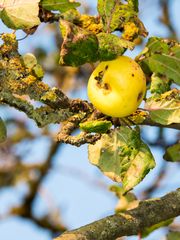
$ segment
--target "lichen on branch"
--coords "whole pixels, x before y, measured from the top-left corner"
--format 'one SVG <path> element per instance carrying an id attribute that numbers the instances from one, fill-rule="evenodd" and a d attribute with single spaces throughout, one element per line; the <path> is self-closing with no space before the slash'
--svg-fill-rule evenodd
<path id="1" fill-rule="evenodd" d="M 89 224 L 78 229 L 66 232 L 53 240 L 96 240 L 94 239 L 103 240 L 114 240 L 118 238 L 118 237 L 136 235 L 141 232 L 148 227 L 152 226 L 163 221 L 173 218 L 180 215 L 180 189 L 177 190 L 166 195 L 164 197 L 142 201 L 141 200 L 136 208 L 117 214 L 109 216 Z"/>
<path id="2" fill-rule="evenodd" d="M 71 114 L 70 109 L 70 102 L 66 95 L 58 88 L 51 88 L 46 84 L 42 81 L 42 77 L 38 77 L 34 68 L 29 67 L 22 57 L 20 55 L 18 51 L 18 43 L 14 34 L 4 34 L 0 37 L 4 42 L 0 47 L 0 102 L 5 103 L 16 108 L 21 111 L 25 112 L 29 117 L 34 119 L 37 123 L 41 127 L 49 123 L 55 123 L 66 120 Z M 35 108 L 31 101 L 34 100 L 46 105 L 39 108 Z"/>

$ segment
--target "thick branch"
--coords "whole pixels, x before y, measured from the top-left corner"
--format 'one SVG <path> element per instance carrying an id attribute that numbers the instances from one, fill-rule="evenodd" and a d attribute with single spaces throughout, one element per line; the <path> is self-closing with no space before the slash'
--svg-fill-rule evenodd
<path id="1" fill-rule="evenodd" d="M 75 230 L 67 232 L 63 234 L 54 240 L 96 240 L 94 239 L 103 240 L 114 240 L 119 237 L 124 236 L 136 235 L 142 231 L 146 228 L 165 220 L 176 217 L 176 216 L 180 215 L 180 189 L 177 190 L 168 194 L 161 198 L 146 200 L 140 202 L 138 207 L 134 209 L 118 214 L 107 217 L 102 219 Z"/>

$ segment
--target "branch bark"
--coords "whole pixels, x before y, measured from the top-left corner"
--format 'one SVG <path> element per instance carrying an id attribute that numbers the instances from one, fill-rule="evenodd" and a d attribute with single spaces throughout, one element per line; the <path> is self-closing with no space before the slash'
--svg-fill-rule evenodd
<path id="1" fill-rule="evenodd" d="M 126 211 L 122 213 L 109 216 L 87 225 L 75 230 L 66 232 L 54 240 L 96 240 L 94 239 L 101 240 L 114 240 L 122 236 L 127 236 L 136 235 L 141 232 L 146 228 L 166 220 L 176 217 L 180 214 L 180 189 L 179 189 L 166 195 L 160 198 L 146 200 L 139 203 L 138 207 L 131 210 Z"/>

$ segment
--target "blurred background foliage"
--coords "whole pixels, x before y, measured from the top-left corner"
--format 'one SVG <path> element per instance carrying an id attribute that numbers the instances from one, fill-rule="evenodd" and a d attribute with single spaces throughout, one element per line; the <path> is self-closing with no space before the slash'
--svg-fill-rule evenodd
<path id="1" fill-rule="evenodd" d="M 0 144 L 0 235 L 3 240 L 44 239 L 48 240 L 66 230 L 83 225 L 114 212 L 114 208 L 128 208 L 128 199 L 119 200 L 108 188 L 114 183 L 105 177 L 96 169 L 87 162 L 87 145 L 77 148 L 69 145 L 59 144 L 54 141 L 55 135 L 60 128 L 59 124 L 51 124 L 41 129 L 37 127 L 33 121 L 28 119 L 24 114 L 5 106 L 0 106 L 1 116 L 6 123 L 8 135 L 6 142 Z M 59 57 L 59 50 L 62 43 L 62 39 L 57 22 L 52 24 L 42 24 L 33 35 L 19 41 L 21 55 L 32 51 L 44 69 L 45 75 L 44 80 L 50 86 L 59 88 L 70 97 L 87 99 L 86 92 L 86 85 L 93 68 L 89 63 L 79 67 L 66 67 L 58 65 Z M 141 126 L 144 141 L 149 144 L 157 162 L 157 166 L 146 178 L 141 184 L 136 187 L 134 192 L 139 200 L 162 195 L 178 186 L 180 163 L 169 163 L 163 160 L 165 148 L 177 142 L 180 136 L 179 131 L 175 130 Z M 179 0 L 140 0 L 140 17 L 149 32 L 149 36 L 158 36 L 177 40 L 180 35 L 180 30 L 178 21 L 180 5 Z M 180 222 L 177 218 L 170 226 L 157 231 L 149 235 L 146 239 L 161 239 L 170 230 L 180 230 Z M 93 15 L 97 14 L 96 1 L 81 1 L 80 12 Z M 146 40 L 138 38 L 138 45 L 132 53 L 128 50 L 127 54 L 134 57 L 139 53 L 145 44 Z M 12 32 L 0 22 L 0 32 Z M 17 39 L 23 38 L 25 33 L 17 31 Z"/>

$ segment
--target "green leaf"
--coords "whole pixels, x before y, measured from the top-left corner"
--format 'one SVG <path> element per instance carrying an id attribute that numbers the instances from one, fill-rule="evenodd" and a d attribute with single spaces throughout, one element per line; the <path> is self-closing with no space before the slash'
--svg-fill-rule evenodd
<path id="1" fill-rule="evenodd" d="M 180 162 L 180 142 L 171 146 L 166 149 L 166 152 L 163 157 L 165 160 L 173 162 Z"/>
<path id="2" fill-rule="evenodd" d="M 104 28 L 104 31 L 109 33 L 112 32 L 118 28 L 126 22 L 127 22 L 132 18 L 138 14 L 133 10 L 133 9 L 132 5 L 127 4 L 123 4 L 118 0 L 110 0 L 112 1 L 104 0 L 98 0 L 98 10 L 100 17 L 101 17 Z"/>
<path id="3" fill-rule="evenodd" d="M 39 14 L 39 1 L 41 0 L 25 0 L 27 1 L 21 0 L 0 0 L 0 6 L 1 4 L 3 10 L 1 12 L 0 16 L 5 25 L 10 28 L 15 29 L 27 29 L 31 28 L 40 24 L 40 20 L 38 16 Z"/>
<path id="4" fill-rule="evenodd" d="M 118 129 L 113 130 L 108 134 L 103 134 L 100 140 L 97 141 L 95 145 L 89 145 L 88 149 L 90 162 L 98 167 L 103 173 L 114 181 L 118 182 L 122 182 L 124 191 L 124 193 L 130 190 L 140 182 L 141 182 L 148 172 L 155 166 L 155 162 L 153 156 L 150 151 L 148 147 L 140 138 L 139 131 L 131 129 L 127 127 L 121 127 Z"/>
<path id="5" fill-rule="evenodd" d="M 160 77 L 155 74 L 152 74 L 151 79 L 151 81 L 150 90 L 152 94 L 160 94 L 165 92 L 169 90 L 170 90 L 170 81 L 162 76 Z"/>
<path id="6" fill-rule="evenodd" d="M 104 133 L 105 133 L 111 128 L 112 124 L 110 121 L 104 120 L 95 120 L 93 121 L 87 121 L 79 124 L 81 130 L 82 129 L 84 131 L 89 132 Z"/>
<path id="7" fill-rule="evenodd" d="M 180 58 L 177 58 L 179 57 L 163 54 L 155 54 L 148 58 L 148 65 L 151 71 L 157 73 L 155 74 L 160 74 L 164 75 L 168 78 L 172 80 L 174 80 L 175 83 L 180 84 Z"/>
<path id="8" fill-rule="evenodd" d="M 7 137 L 7 133 L 6 126 L 4 122 L 1 118 L 0 116 L 0 143 L 4 142 L 5 141 Z"/>
<path id="9" fill-rule="evenodd" d="M 148 55 L 146 54 L 147 56 L 151 56 L 153 54 L 158 53 L 162 53 L 167 54 L 169 51 L 169 47 L 168 43 L 164 41 L 164 39 L 156 37 L 153 37 L 149 38 L 149 39 L 146 45 L 146 49 L 148 50 Z"/>
<path id="10" fill-rule="evenodd" d="M 168 125 L 174 123 L 180 123 L 180 91 L 176 89 L 174 89 L 172 90 L 159 95 L 156 95 L 148 99 L 147 99 L 145 108 L 150 112 L 150 116 L 152 120 L 163 125 Z"/>
<path id="11" fill-rule="evenodd" d="M 143 69 L 145 73 L 149 74 L 155 73 L 164 76 L 170 80 L 173 80 L 175 83 L 180 84 L 180 45 L 174 41 L 172 40 L 167 40 L 155 37 L 153 37 L 149 39 L 147 44 L 145 48 L 142 52 L 137 58 L 140 62 Z"/>
<path id="12" fill-rule="evenodd" d="M 113 34 L 103 33 L 98 33 L 97 36 L 99 44 L 99 59 L 102 61 L 111 60 L 117 57 L 118 56 L 122 55 L 125 51 L 127 49 L 133 50 L 134 46 L 135 45 L 131 42 L 123 39 L 121 39 L 117 36 Z"/>
<path id="13" fill-rule="evenodd" d="M 179 240 L 180 238 L 180 232 L 170 232 L 169 234 L 168 232 L 167 239 L 168 240 Z"/>
<path id="14" fill-rule="evenodd" d="M 41 4 L 44 9 L 49 10 L 60 11 L 62 13 L 68 11 L 70 9 L 75 8 L 80 6 L 80 3 L 76 2 L 71 2 L 68 0 L 41 0 Z"/>
<path id="15" fill-rule="evenodd" d="M 61 19 L 60 23 L 60 27 L 62 34 L 64 38 L 63 45 L 62 43 L 60 54 L 60 64 L 65 65 L 75 66 L 79 66 L 85 63 L 89 62 L 93 62 L 97 61 L 98 57 L 98 41 L 95 34 L 94 34 L 67 21 Z"/>

